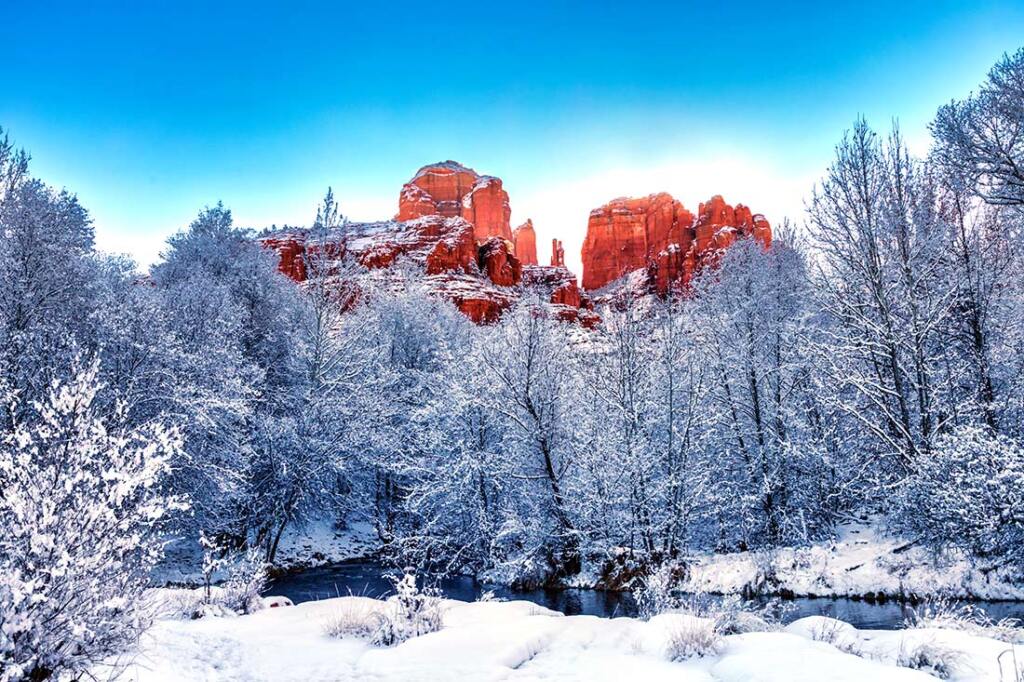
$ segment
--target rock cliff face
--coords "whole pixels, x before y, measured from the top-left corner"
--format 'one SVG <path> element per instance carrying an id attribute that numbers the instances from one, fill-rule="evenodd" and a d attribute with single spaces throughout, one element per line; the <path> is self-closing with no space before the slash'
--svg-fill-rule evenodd
<path id="1" fill-rule="evenodd" d="M 509 221 L 511 212 L 508 195 L 502 187 L 502 181 L 496 177 L 479 175 L 476 171 L 451 160 L 422 167 L 410 181 L 403 186 L 400 194 L 397 221 L 405 221 L 428 215 L 438 215 L 446 217 L 462 217 L 474 226 L 474 233 L 477 241 L 482 242 L 495 235 L 511 241 L 512 235 Z"/>
<path id="2" fill-rule="evenodd" d="M 428 215 L 404 222 L 350 223 L 326 236 L 314 238 L 305 230 L 278 233 L 261 239 L 263 246 L 276 252 L 279 258 L 278 270 L 298 282 L 304 282 L 316 270 L 337 281 L 339 287 L 359 287 L 360 273 L 352 271 L 354 264 L 368 270 L 366 276 L 385 286 L 396 285 L 400 276 L 393 267 L 399 258 L 422 272 L 427 290 L 452 301 L 469 317 L 479 323 L 495 321 L 515 300 L 517 292 L 507 288 L 519 283 L 521 270 L 511 253 L 509 243 L 497 238 L 477 247 L 473 226 L 460 217 Z"/>
<path id="3" fill-rule="evenodd" d="M 512 243 L 495 235 L 479 246 L 479 265 L 481 272 L 487 276 L 492 282 L 500 286 L 510 287 L 519 284 L 522 278 L 522 267 L 520 262 L 513 253 L 513 247 Z"/>
<path id="4" fill-rule="evenodd" d="M 534 266 L 523 266 L 523 287 L 537 292 L 546 298 L 555 315 L 561 320 L 581 323 L 584 327 L 591 328 L 597 325 L 601 319 L 593 310 L 593 304 L 583 291 L 579 289 L 575 275 L 563 266 Z"/>
<path id="5" fill-rule="evenodd" d="M 440 215 L 446 217 L 462 216 L 462 199 L 470 193 L 480 176 L 473 170 L 451 160 L 424 166 L 402 188 L 399 201 L 398 221 L 407 221 L 427 215 Z"/>
<path id="6" fill-rule="evenodd" d="M 526 222 L 513 230 L 513 242 L 516 256 L 523 265 L 537 265 L 536 235 L 532 221 L 528 219 Z"/>
<path id="7" fill-rule="evenodd" d="M 430 215 L 449 217 L 461 217 L 474 226 L 474 238 L 481 244 L 494 236 L 512 242 L 514 254 L 522 264 L 537 264 L 536 237 L 532 222 L 528 220 L 513 231 L 510 227 L 511 210 L 508 195 L 500 178 L 479 174 L 453 160 L 423 166 L 403 187 L 400 194 L 397 221 L 406 221 Z"/>
<path id="8" fill-rule="evenodd" d="M 538 265 L 536 234 L 531 220 L 511 231 L 509 199 L 499 178 L 483 176 L 453 160 L 425 166 L 402 188 L 396 220 L 367 223 L 349 223 L 327 235 L 314 238 L 306 229 L 275 233 L 261 238 L 262 245 L 278 254 L 280 271 L 297 282 L 304 282 L 317 270 L 328 273 L 345 291 L 345 302 L 359 297 L 360 278 L 368 273 L 379 286 L 403 286 L 402 272 L 392 267 L 399 259 L 421 271 L 427 291 L 450 300 L 477 323 L 493 322 L 523 294 L 538 295 L 558 318 L 591 326 L 599 322 L 589 291 L 600 289 L 628 274 L 630 291 L 664 294 L 678 287 L 686 287 L 697 270 L 715 263 L 720 254 L 742 236 L 751 236 L 767 247 L 772 240 L 769 222 L 743 205 L 730 206 L 719 195 L 700 205 L 696 217 L 669 194 L 616 199 L 591 212 L 582 252 L 584 272 L 581 290 L 575 275 L 566 269 L 562 241 L 553 239 L 549 266 Z M 352 263 L 366 270 L 362 275 L 353 271 Z"/>
<path id="9" fill-rule="evenodd" d="M 462 200 L 462 217 L 474 225 L 476 238 L 479 242 L 494 237 L 499 237 L 510 242 L 512 238 L 510 219 L 511 212 L 508 195 L 503 188 L 501 179 L 490 176 L 481 176 Z"/>
<path id="10" fill-rule="evenodd" d="M 368 223 L 349 223 L 325 236 L 313 237 L 308 230 L 283 231 L 261 238 L 261 244 L 277 253 L 279 271 L 298 282 L 304 282 L 318 271 L 337 283 L 347 306 L 360 295 L 359 284 L 372 279 L 378 286 L 401 286 L 401 274 L 392 267 L 399 259 L 422 271 L 427 291 L 452 301 L 465 314 L 477 323 L 493 322 L 528 290 L 539 294 L 558 318 L 593 325 L 599 319 L 577 286 L 575 276 L 563 267 L 537 266 L 536 235 L 530 220 L 513 232 L 509 229 L 510 203 L 499 179 L 481 175 L 452 161 L 423 167 L 401 191 L 397 220 Z M 354 266 L 367 269 L 360 273 Z"/>
<path id="11" fill-rule="evenodd" d="M 771 227 L 764 217 L 739 204 L 734 208 L 717 195 L 700 205 L 697 218 L 669 194 L 659 193 L 640 198 L 618 198 L 591 212 L 582 251 L 584 288 L 590 290 L 599 289 L 627 274 L 642 269 L 648 272 L 649 287 L 663 295 L 676 286 L 687 286 L 695 272 L 712 261 L 721 250 L 729 247 L 739 236 L 752 236 L 767 247 L 771 241 Z"/>

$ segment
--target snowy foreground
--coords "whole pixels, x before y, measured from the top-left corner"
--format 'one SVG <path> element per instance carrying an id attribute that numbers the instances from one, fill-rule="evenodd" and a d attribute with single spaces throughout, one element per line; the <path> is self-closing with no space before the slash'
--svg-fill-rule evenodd
<path id="1" fill-rule="evenodd" d="M 568 617 L 527 602 L 443 602 L 443 628 L 389 648 L 375 647 L 360 639 L 331 637 L 325 633 L 340 618 L 381 608 L 384 602 L 360 597 L 346 597 L 264 610 L 242 617 L 159 621 L 144 639 L 134 663 L 124 672 L 122 680 L 154 681 L 207 680 L 390 680 L 406 682 L 434 680 L 660 680 L 795 681 L 934 680 L 925 669 L 955 680 L 1018 680 L 1012 657 L 1024 665 L 1024 647 L 952 630 L 859 631 L 846 624 L 823 617 L 804 618 L 777 632 L 755 632 L 724 637 L 710 654 L 676 663 L 668 660 L 667 652 L 680 632 L 708 624 L 690 615 L 665 614 L 646 621 L 627 618 Z"/>

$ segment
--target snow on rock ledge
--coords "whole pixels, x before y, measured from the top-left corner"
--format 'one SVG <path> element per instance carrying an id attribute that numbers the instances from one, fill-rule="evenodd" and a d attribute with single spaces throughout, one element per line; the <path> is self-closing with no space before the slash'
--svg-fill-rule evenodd
<path id="1" fill-rule="evenodd" d="M 315 236 L 305 229 L 274 233 L 260 237 L 261 244 L 278 255 L 278 270 L 296 282 L 306 282 L 314 266 L 338 282 L 339 287 L 358 288 L 359 274 L 349 271 L 352 263 L 370 271 L 377 282 L 386 286 L 401 286 L 401 273 L 393 267 L 401 260 L 419 271 L 429 292 L 453 302 L 464 314 L 477 323 L 493 323 L 526 292 L 539 290 L 543 299 L 549 301 L 552 314 L 560 319 L 593 325 L 599 319 L 579 293 L 574 275 L 564 268 L 534 266 L 524 269 L 514 252 L 511 242 L 500 237 L 491 237 L 478 246 L 472 225 L 462 218 L 430 215 L 403 222 L 349 223 L 326 235 Z M 342 299 L 353 300 L 357 293 Z"/>
<path id="2" fill-rule="evenodd" d="M 327 273 L 349 290 L 340 299 L 348 305 L 358 297 L 358 287 L 343 263 L 345 259 L 375 272 L 376 281 L 389 285 L 388 270 L 399 260 L 413 263 L 424 275 L 430 292 L 451 301 L 475 323 L 493 323 L 527 290 L 540 290 L 541 297 L 549 301 L 551 313 L 559 319 L 593 325 L 599 320 L 590 304 L 580 297 L 574 276 L 555 262 L 551 268 L 537 266 L 536 237 L 531 220 L 511 231 L 509 199 L 499 178 L 483 175 L 454 161 L 445 161 L 421 167 L 400 193 L 396 220 L 366 223 L 348 223 L 324 235 L 312 236 L 308 230 L 294 230 L 267 234 L 260 238 L 261 245 L 277 254 L 279 271 L 299 283 L 308 280 L 311 266 L 326 267 Z M 524 264 L 534 269 L 524 281 Z M 398 285 L 399 277 L 389 284 Z"/>

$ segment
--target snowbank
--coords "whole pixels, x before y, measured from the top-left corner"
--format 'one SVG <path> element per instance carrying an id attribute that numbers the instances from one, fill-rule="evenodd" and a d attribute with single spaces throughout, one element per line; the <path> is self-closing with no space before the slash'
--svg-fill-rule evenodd
<path id="1" fill-rule="evenodd" d="M 196 621 L 166 620 L 158 622 L 144 640 L 138 656 L 121 678 L 140 682 L 174 680 L 368 680 L 382 681 L 571 680 L 719 681 L 926 680 L 934 677 L 906 665 L 944 665 L 943 672 L 954 680 L 1000 680 L 1000 659 L 1004 679 L 1014 679 L 1010 661 L 1013 653 L 1024 664 L 1024 648 L 961 632 L 937 630 L 861 631 L 832 619 L 813 617 L 794 622 L 783 631 L 725 636 L 716 654 L 679 662 L 667 661 L 666 648 L 673 632 L 701 620 L 684 614 L 664 614 L 647 622 L 628 618 L 606 619 L 589 616 L 566 617 L 528 602 L 443 602 L 444 629 L 417 637 L 391 648 L 375 648 L 360 639 L 332 639 L 324 631 L 339 612 L 366 598 L 348 597 L 264 610 L 237 618 L 209 618 Z"/>
<path id="2" fill-rule="evenodd" d="M 793 596 L 875 597 L 880 596 L 901 598 L 939 596 L 958 598 L 992 600 L 1024 600 L 1024 577 L 1019 569 L 1011 566 L 984 566 L 964 558 L 948 557 L 940 559 L 924 548 L 896 539 L 880 536 L 866 526 L 847 530 L 838 542 L 802 548 L 787 548 L 769 551 L 700 556 L 687 560 L 687 579 L 680 587 L 687 591 L 727 594 L 737 593 L 778 594 Z"/>

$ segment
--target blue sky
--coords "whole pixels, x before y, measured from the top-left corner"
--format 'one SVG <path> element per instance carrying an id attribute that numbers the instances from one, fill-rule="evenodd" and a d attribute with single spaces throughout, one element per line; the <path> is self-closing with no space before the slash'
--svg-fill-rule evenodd
<path id="1" fill-rule="evenodd" d="M 713 192 L 750 205 L 776 222 L 785 214 L 798 219 L 803 200 L 829 161 L 834 143 L 859 113 L 881 128 L 896 116 L 913 147 L 926 149 L 928 123 L 938 105 L 973 89 L 1000 55 L 1024 45 L 1024 2 L 747 3 L 451 2 L 286 3 L 88 2 L 64 3 L 5 0 L 0 29 L 5 64 L 0 82 L 0 125 L 33 154 L 33 169 L 48 182 L 75 190 L 94 216 L 100 246 L 152 261 L 166 236 L 186 224 L 202 206 L 223 199 L 242 224 L 308 223 L 326 186 L 333 185 L 346 213 L 356 219 L 386 218 L 395 212 L 400 186 L 423 164 L 449 158 L 502 178 L 511 196 L 514 224 L 532 216 L 542 242 L 560 235 L 574 264 L 590 208 L 618 195 L 670 191 L 692 208 Z"/>

